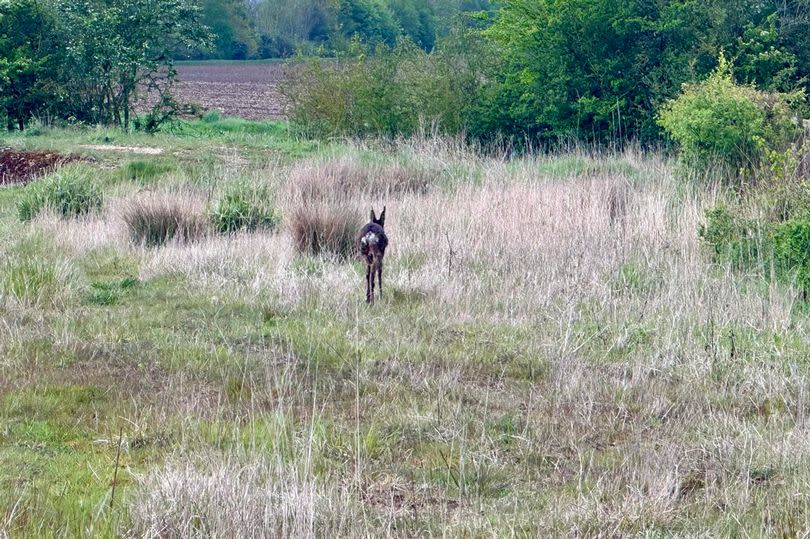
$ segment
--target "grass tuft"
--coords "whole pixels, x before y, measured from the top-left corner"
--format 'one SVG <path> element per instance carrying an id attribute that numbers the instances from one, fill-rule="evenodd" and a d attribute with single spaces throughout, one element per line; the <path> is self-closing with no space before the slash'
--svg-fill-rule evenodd
<path id="1" fill-rule="evenodd" d="M 289 227 L 296 250 L 300 253 L 314 255 L 325 253 L 347 258 L 354 254 L 356 235 L 364 222 L 359 218 L 359 213 L 354 207 L 332 203 L 307 203 L 295 209 L 290 216 Z"/>
<path id="2" fill-rule="evenodd" d="M 23 192 L 17 203 L 18 214 L 21 221 L 29 221 L 33 219 L 43 210 L 51 210 L 64 217 L 74 217 L 96 211 L 101 208 L 103 199 L 101 191 L 95 183 L 94 178 L 97 171 L 85 165 L 74 164 L 65 166 L 42 178 L 28 185 Z"/>
<path id="3" fill-rule="evenodd" d="M 170 242 L 188 243 L 199 239 L 207 234 L 208 226 L 203 204 L 191 194 L 171 193 L 156 193 L 143 193 L 131 198 L 124 202 L 120 211 L 122 219 L 126 225 L 133 243 L 149 247 L 160 246 Z"/>
<path id="4" fill-rule="evenodd" d="M 279 225 L 280 218 L 272 202 L 267 195 L 246 186 L 236 186 L 225 192 L 210 212 L 210 218 L 215 229 L 223 234 L 242 230 L 249 231 L 254 231 L 258 229 L 273 230 Z"/>

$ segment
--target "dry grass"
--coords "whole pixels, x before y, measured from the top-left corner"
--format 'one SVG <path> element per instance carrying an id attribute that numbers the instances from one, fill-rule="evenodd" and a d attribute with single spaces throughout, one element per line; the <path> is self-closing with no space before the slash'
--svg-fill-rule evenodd
<path id="1" fill-rule="evenodd" d="M 798 472 L 807 456 L 804 442 L 785 453 L 784 435 L 798 440 L 807 427 L 806 376 L 784 344 L 777 354 L 794 366 L 773 371 L 768 348 L 757 338 L 728 356 L 729 335 L 792 332 L 795 290 L 774 288 L 755 294 L 745 280 L 709 266 L 694 233 L 712 196 L 681 190 L 666 163 L 630 154 L 623 159 L 651 180 L 634 185 L 621 175 L 592 173 L 571 179 L 537 173 L 538 161 L 487 162 L 480 185 L 468 184 L 426 196 L 418 191 L 388 192 L 390 253 L 387 263 L 388 300 L 369 314 L 352 314 L 360 296 L 361 279 L 351 271 L 317 273 L 315 277 L 297 272 L 292 259 L 277 258 L 277 270 L 241 268 L 254 288 L 281 278 L 292 291 L 320 278 L 328 283 L 297 297 L 310 309 L 334 309 L 357 324 L 385 325 L 390 331 L 381 343 L 377 329 L 347 335 L 349 347 L 378 356 L 385 375 L 368 366 L 360 369 L 362 386 L 398 398 L 361 402 L 366 423 L 418 425 L 423 422 L 412 393 L 421 391 L 455 403 L 453 395 L 474 404 L 452 410 L 437 424 L 444 433 L 438 438 L 457 454 L 458 466 L 474 476 L 486 470 L 510 484 L 513 524 L 506 520 L 476 521 L 463 501 L 443 530 L 451 534 L 517 532 L 535 504 L 565 507 L 536 520 L 531 528 L 543 533 L 621 536 L 657 529 L 701 530 L 686 525 L 693 518 L 710 519 L 719 506 L 739 518 L 763 504 L 762 483 L 788 497 L 809 476 Z M 490 416 L 515 416 L 514 449 L 504 453 L 495 440 L 469 440 L 466 430 L 486 432 Z M 543 457 L 548 463 L 528 473 L 539 481 L 537 488 L 510 474 L 508 461 Z M 808 520 L 794 513 L 807 499 L 781 511 L 765 529 L 775 530 L 789 521 L 804 530 Z M 459 348 L 485 354 L 491 364 L 444 353 Z M 757 410 L 778 401 L 777 412 L 769 412 L 765 438 Z M 390 499 L 378 507 L 392 519 L 401 513 Z M 502 376 L 509 371 L 536 381 L 528 386 Z M 398 311 L 416 307 L 424 321 L 418 323 Z M 292 241 L 306 237 L 292 218 Z M 531 488 L 555 492 L 532 501 Z M 356 200 L 370 200 L 377 193 L 360 190 Z M 428 368 L 410 350 L 427 352 Z M 190 278 L 201 275 L 191 266 L 185 267 Z M 575 488 L 564 493 L 553 489 L 570 484 Z M 342 187 L 330 197 L 342 199 Z M 508 335 L 522 335 L 511 345 Z"/>
<path id="2" fill-rule="evenodd" d="M 159 448 L 160 464 L 139 477 L 126 502 L 136 536 L 580 536 L 805 536 L 810 530 L 810 433 L 807 360 L 810 326 L 795 289 L 710 264 L 695 234 L 705 212 L 724 193 L 681 185 L 665 160 L 632 153 L 601 159 L 582 155 L 504 160 L 471 156 L 448 142 L 417 141 L 379 159 L 390 164 L 403 156 L 430 171 L 441 160 L 446 167 L 420 189 L 401 179 L 384 180 L 382 189 L 370 183 L 384 167 L 348 158 L 327 164 L 309 162 L 254 177 L 256 182 L 280 183 L 278 203 L 285 222 L 279 234 L 263 232 L 201 237 L 194 243 L 173 242 L 151 250 L 122 244 L 116 247 L 136 260 L 145 289 L 162 277 L 182 278 L 182 288 L 155 292 L 131 309 L 145 317 L 124 321 L 118 334 L 107 317 L 88 328 L 59 325 L 65 340 L 85 338 L 118 354 L 120 343 L 144 343 L 136 361 L 164 353 L 165 367 L 206 383 L 210 393 L 203 407 L 197 389 L 163 388 L 159 395 L 174 393 L 170 406 L 158 396 L 128 412 L 134 422 L 171 433 L 172 445 Z M 324 251 L 352 239 L 371 206 L 387 205 L 389 239 L 383 300 L 372 308 L 364 306 L 363 281 L 351 263 Z M 147 310 L 167 295 L 166 313 Z M 18 316 L 9 330 L 20 336 L 25 322 Z M 61 234 L 51 222 L 41 218 L 34 225 Z M 103 222 L 115 227 L 115 210 Z M 307 242 L 315 230 L 318 248 Z"/>
<path id="3" fill-rule="evenodd" d="M 297 252 L 310 255 L 327 254 L 333 254 L 346 258 L 354 254 L 356 236 L 363 222 L 359 217 L 357 209 L 351 205 L 341 205 L 336 203 L 308 202 L 295 209 L 289 217 L 289 228 L 292 239 Z"/>
<path id="4" fill-rule="evenodd" d="M 363 194 L 385 197 L 406 193 L 424 193 L 438 182 L 442 171 L 432 162 L 399 159 L 380 160 L 379 157 L 362 159 L 363 149 L 359 148 L 353 152 L 319 159 L 309 160 L 294 166 L 289 173 L 288 187 L 297 195 L 306 200 L 319 200 L 330 199 L 341 193 L 348 196 Z"/>
<path id="5" fill-rule="evenodd" d="M 325 490 L 303 472 L 268 459 L 260 454 L 254 454 L 240 462 L 233 456 L 224 458 L 214 455 L 189 461 L 174 462 L 155 470 L 145 479 L 141 488 L 141 499 L 131 513 L 134 534 L 140 537 L 304 537 L 345 536 L 357 527 L 358 513 L 350 508 L 345 491 Z"/>
<path id="6" fill-rule="evenodd" d="M 205 211 L 205 205 L 200 198 L 189 192 L 179 193 L 142 192 L 122 202 L 117 210 L 129 233 L 131 241 L 137 245 L 152 246 L 164 245 L 169 242 L 189 242 L 197 240 L 206 235 L 208 231 L 208 224 Z"/>

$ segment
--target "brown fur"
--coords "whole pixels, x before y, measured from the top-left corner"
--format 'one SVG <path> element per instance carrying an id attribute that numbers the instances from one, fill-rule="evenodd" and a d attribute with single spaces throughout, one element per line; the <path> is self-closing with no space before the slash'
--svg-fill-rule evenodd
<path id="1" fill-rule="evenodd" d="M 385 211 L 385 205 L 378 219 L 372 208 L 370 216 L 370 222 L 363 226 L 357 237 L 357 247 L 359 255 L 366 265 L 366 302 L 372 304 L 374 300 L 375 278 L 379 288 L 379 295 L 382 296 L 382 282 L 383 260 L 386 248 L 388 244 L 388 239 L 384 231 Z"/>

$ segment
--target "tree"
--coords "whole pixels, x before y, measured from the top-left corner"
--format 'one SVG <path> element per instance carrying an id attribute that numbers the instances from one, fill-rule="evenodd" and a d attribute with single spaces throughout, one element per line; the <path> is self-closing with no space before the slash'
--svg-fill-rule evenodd
<path id="1" fill-rule="evenodd" d="M 426 0 L 389 0 L 390 8 L 404 35 L 409 37 L 424 50 L 429 51 L 435 46 L 436 36 L 434 14 Z"/>
<path id="2" fill-rule="evenodd" d="M 387 5 L 382 4 L 379 0 L 339 0 L 337 15 L 338 26 L 342 35 L 347 38 L 359 37 L 363 42 L 370 44 L 383 43 L 389 46 L 394 46 L 399 33 L 393 15 Z"/>
<path id="3" fill-rule="evenodd" d="M 0 0 L 0 49 L 0 108 L 5 114 L 8 130 L 14 129 L 15 124 L 21 131 L 30 117 L 55 109 L 59 101 L 62 87 L 59 71 L 62 55 L 56 33 L 54 13 L 36 0 Z"/>
<path id="4" fill-rule="evenodd" d="M 168 94 L 176 76 L 172 61 L 172 52 L 179 48 L 204 46 L 209 40 L 208 30 L 201 24 L 201 11 L 187 0 L 56 0 L 65 17 L 67 64 L 74 76 L 70 79 L 72 112 L 78 120 L 115 125 L 128 129 L 134 101 L 142 90 L 154 91 L 160 94 L 162 102 L 168 102 L 162 98 Z"/>
<path id="5" fill-rule="evenodd" d="M 495 98 L 503 111 L 498 123 L 507 130 L 518 129 L 542 137 L 572 136 L 597 140 L 636 138 L 653 141 L 660 136 L 654 112 L 666 100 L 676 96 L 682 83 L 703 78 L 716 66 L 716 59 L 722 50 L 755 51 L 761 45 L 743 37 L 747 28 L 763 28 L 782 2 L 754 0 L 659 0 L 505 0 L 498 21 L 485 33 L 503 52 L 503 65 L 495 77 L 499 85 Z M 775 40 L 764 44 L 777 62 L 750 62 L 750 77 L 784 75 L 785 57 Z"/>
<path id="6" fill-rule="evenodd" d="M 256 33 L 254 27 L 254 19 L 250 17 L 245 0 L 205 0 L 202 4 L 202 21 L 211 31 L 213 35 L 213 57 L 233 59 L 247 59 L 255 54 L 258 47 Z"/>

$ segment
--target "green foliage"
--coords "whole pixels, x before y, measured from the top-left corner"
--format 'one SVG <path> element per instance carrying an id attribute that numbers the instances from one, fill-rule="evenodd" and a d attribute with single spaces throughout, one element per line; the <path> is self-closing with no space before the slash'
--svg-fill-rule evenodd
<path id="1" fill-rule="evenodd" d="M 81 165 L 68 165 L 26 186 L 18 201 L 17 206 L 19 218 L 23 221 L 29 221 L 38 215 L 42 210 L 47 209 L 54 211 L 64 217 L 74 217 L 96 211 L 101 208 L 103 200 L 101 191 L 94 181 L 94 169 Z"/>
<path id="2" fill-rule="evenodd" d="M 56 26 L 56 16 L 49 4 L 36 0 L 6 0 L 0 4 L 0 82 L 0 114 L 6 117 L 6 127 L 10 130 L 16 126 L 22 131 L 29 119 L 35 115 L 58 112 L 63 74 L 59 69 L 64 51 L 60 44 Z"/>
<path id="3" fill-rule="evenodd" d="M 200 9 L 187 0 L 86 0 L 79 2 L 71 0 L 54 0 L 55 7 L 62 13 L 64 30 L 64 47 L 68 54 L 66 68 L 73 74 L 69 80 L 70 112 L 76 119 L 92 123 L 112 124 L 128 129 L 134 102 L 142 91 L 152 91 L 168 102 L 172 101 L 170 93 L 176 74 L 171 61 L 173 51 L 181 47 L 206 45 L 209 36 L 207 30 L 201 23 Z"/>
<path id="4" fill-rule="evenodd" d="M 763 262 L 762 251 L 768 253 L 769 235 L 766 226 L 757 221 L 744 219 L 735 212 L 724 206 L 719 206 L 706 211 L 706 223 L 700 225 L 698 232 L 700 237 L 711 249 L 714 261 L 720 263 L 728 263 L 738 269 L 746 269 Z"/>
<path id="5" fill-rule="evenodd" d="M 428 51 L 432 50 L 436 42 L 435 16 L 430 4 L 425 0 L 390 0 L 390 8 L 403 33 L 422 49 Z"/>
<path id="6" fill-rule="evenodd" d="M 343 35 L 348 38 L 359 37 L 363 42 L 372 44 L 381 43 L 391 46 L 395 44 L 397 37 L 397 28 L 393 15 L 387 5 L 379 0 L 339 0 L 337 4 L 337 21 L 338 27 Z"/>
<path id="7" fill-rule="evenodd" d="M 803 94 L 786 94 L 761 92 L 750 86 L 736 85 L 732 77 L 730 65 L 721 54 L 719 66 L 703 83 L 685 85 L 682 95 L 664 105 L 658 122 L 680 146 L 683 159 L 687 166 L 699 169 L 718 162 L 732 174 L 756 169 L 770 152 L 786 147 L 796 132 L 792 110 L 797 102 L 803 100 Z"/>
<path id="8" fill-rule="evenodd" d="M 291 105 L 291 120 L 294 127 L 308 134 L 325 137 L 337 135 L 357 136 L 382 135 L 390 137 L 400 135 L 411 136 L 423 128 L 446 134 L 457 134 L 467 130 L 473 120 L 480 83 L 474 60 L 475 43 L 470 43 L 470 51 L 463 53 L 451 47 L 439 48 L 432 53 L 427 53 L 406 40 L 392 49 L 377 47 L 375 54 L 337 65 L 317 60 L 307 63 L 290 79 L 286 89 Z"/>
<path id="9" fill-rule="evenodd" d="M 252 231 L 260 228 L 271 230 L 278 226 L 280 219 L 267 195 L 242 186 L 226 191 L 211 211 L 210 217 L 215 229 L 223 233 L 228 233 L 243 230 Z"/>
<path id="10" fill-rule="evenodd" d="M 779 32 L 785 31 L 780 22 L 790 17 L 778 2 L 749 0 L 690 2 L 616 2 L 609 0 L 508 0 L 503 4 L 496 22 L 485 34 L 500 47 L 502 63 L 491 79 L 490 128 L 511 133 L 526 133 L 551 140 L 561 136 L 601 141 L 634 138 L 644 141 L 658 139 L 659 133 L 655 113 L 662 102 L 675 97 L 684 83 L 706 76 L 715 66 L 716 59 L 722 50 L 739 51 L 739 58 L 745 61 L 746 80 L 756 80 L 760 77 L 779 77 L 795 84 L 801 82 L 800 75 L 784 69 L 786 38 L 754 37 L 758 30 L 769 29 L 768 16 L 775 16 L 774 23 Z"/>
<path id="11" fill-rule="evenodd" d="M 398 39 L 409 38 L 425 50 L 431 50 L 438 36 L 444 35 L 465 8 L 480 9 L 480 4 L 488 5 L 488 1 L 458 3 L 451 0 L 259 0 L 248 2 L 244 0 L 204 0 L 201 4 L 204 24 L 210 28 L 214 37 L 212 49 L 192 48 L 177 51 L 177 57 L 198 59 L 209 58 L 230 59 L 263 58 L 287 58 L 297 54 L 331 55 L 349 50 L 354 38 L 372 47 L 381 44 L 394 45 Z"/>
<path id="12" fill-rule="evenodd" d="M 257 39 L 250 20 L 246 3 L 242 0 L 205 0 L 201 2 L 202 12 L 202 21 L 213 33 L 213 52 L 215 57 L 242 60 L 255 55 L 257 48 Z M 191 55 L 196 58 L 211 57 L 203 47 Z"/>
<path id="13" fill-rule="evenodd" d="M 782 222 L 776 222 L 759 219 L 747 219 L 743 217 L 741 208 L 731 209 L 724 206 L 719 206 L 706 212 L 706 223 L 699 226 L 699 236 L 711 249 L 713 259 L 716 263 L 727 264 L 739 271 L 752 271 L 767 279 L 774 277 L 781 280 L 794 282 L 804 291 L 805 297 L 810 289 L 810 213 Z"/>
<path id="14" fill-rule="evenodd" d="M 795 272 L 796 281 L 806 295 L 810 288 L 810 214 L 800 218 L 794 219 L 775 225 L 773 236 L 775 255 L 781 267 L 786 268 L 791 273 Z"/>
<path id="15" fill-rule="evenodd" d="M 796 65 L 798 61 L 794 53 L 781 48 L 779 32 L 777 26 L 779 19 L 776 12 L 768 16 L 759 26 L 748 22 L 742 36 L 737 39 L 736 49 L 734 59 L 734 73 L 738 80 L 772 91 L 789 91 L 794 85 L 798 71 Z"/>

